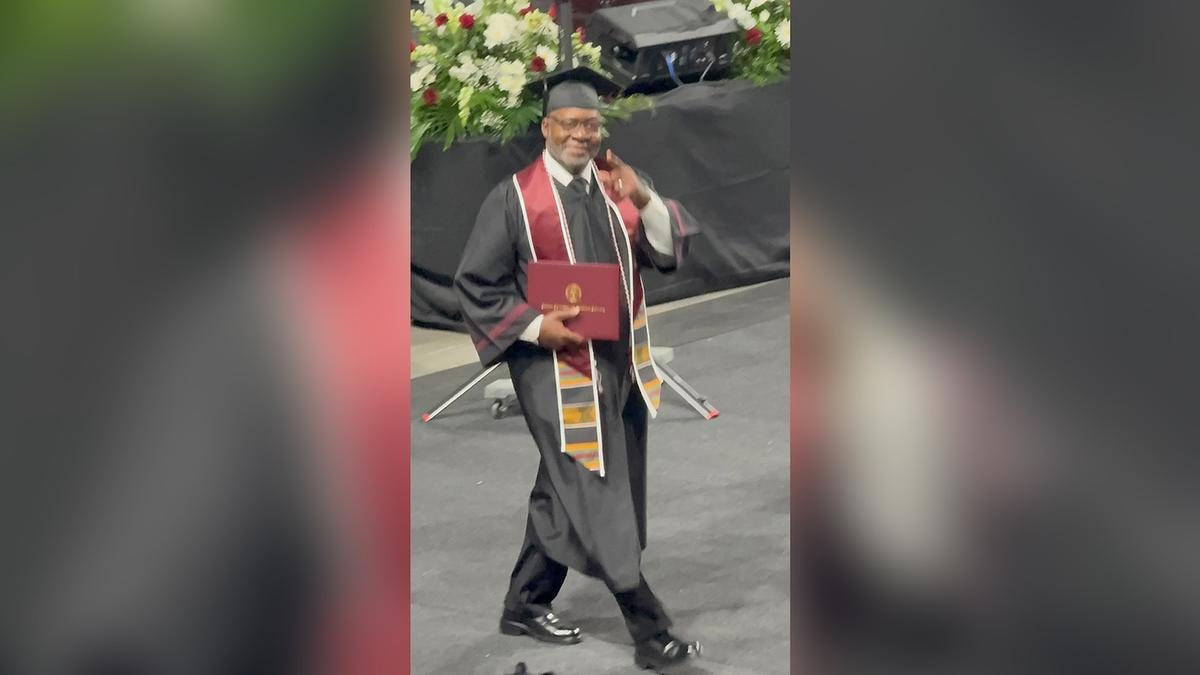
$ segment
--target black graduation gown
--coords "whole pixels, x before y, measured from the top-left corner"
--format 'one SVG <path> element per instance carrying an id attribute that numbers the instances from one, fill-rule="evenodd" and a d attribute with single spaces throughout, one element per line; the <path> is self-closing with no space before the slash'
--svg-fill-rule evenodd
<path id="1" fill-rule="evenodd" d="M 645 499 L 647 410 L 631 374 L 628 311 L 622 310 L 620 340 L 592 342 L 600 385 L 599 411 L 605 460 L 605 477 L 585 469 L 561 451 L 553 360 L 549 351 L 518 338 L 538 312 L 531 309 L 511 316 L 525 298 L 526 270 L 531 254 L 515 186 L 510 179 L 500 184 L 485 198 L 456 275 L 455 285 L 465 320 L 484 365 L 506 360 L 523 413 L 542 458 L 530 501 L 528 530 L 536 535 L 540 549 L 549 557 L 573 569 L 603 579 L 615 592 L 637 588 L 640 578 L 640 554 L 646 543 Z M 580 196 L 574 190 L 556 183 L 570 230 L 577 262 L 618 262 L 600 185 L 593 184 L 590 195 Z M 634 248 L 639 263 L 670 272 L 678 262 L 676 255 L 664 255 L 651 247 L 640 230 Z M 672 210 L 672 237 L 682 245 L 680 223 L 674 221 L 682 211 Z M 614 212 L 614 227 L 621 226 Z"/>

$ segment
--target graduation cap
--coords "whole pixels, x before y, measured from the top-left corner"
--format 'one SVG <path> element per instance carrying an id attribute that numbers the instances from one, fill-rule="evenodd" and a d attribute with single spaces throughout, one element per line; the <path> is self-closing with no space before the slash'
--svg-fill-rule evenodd
<path id="1" fill-rule="evenodd" d="M 610 79 L 587 66 L 579 66 L 555 72 L 526 85 L 526 90 L 543 98 L 543 115 L 558 109 L 569 107 L 599 110 L 601 97 L 608 98 L 614 97 L 622 91 L 621 87 Z"/>

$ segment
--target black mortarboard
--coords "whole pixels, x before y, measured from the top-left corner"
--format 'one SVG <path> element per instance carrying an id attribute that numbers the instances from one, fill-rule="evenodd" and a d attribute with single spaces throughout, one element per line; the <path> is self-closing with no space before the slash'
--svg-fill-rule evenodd
<path id="1" fill-rule="evenodd" d="M 535 94 L 543 97 L 543 113 L 546 114 L 559 108 L 570 107 L 599 110 L 601 97 L 607 98 L 614 97 L 622 91 L 621 87 L 608 78 L 587 66 L 578 66 L 573 68 L 555 72 L 526 85 L 526 89 Z"/>

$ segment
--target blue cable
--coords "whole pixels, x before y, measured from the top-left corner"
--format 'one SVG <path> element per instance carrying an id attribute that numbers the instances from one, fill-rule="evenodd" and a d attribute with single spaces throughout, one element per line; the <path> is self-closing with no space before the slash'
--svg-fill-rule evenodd
<path id="1" fill-rule="evenodd" d="M 675 72 L 674 65 L 675 52 L 672 52 L 668 54 L 664 53 L 663 56 L 667 64 L 668 71 L 670 76 L 680 87 L 684 85 Z"/>

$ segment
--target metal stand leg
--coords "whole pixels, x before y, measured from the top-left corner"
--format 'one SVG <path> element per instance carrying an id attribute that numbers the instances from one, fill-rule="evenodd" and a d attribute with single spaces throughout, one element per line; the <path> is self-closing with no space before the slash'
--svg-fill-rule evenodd
<path id="1" fill-rule="evenodd" d="M 711 420 L 719 416 L 719 411 L 709 403 L 706 398 L 695 390 L 672 369 L 665 364 L 656 364 L 658 369 L 664 377 L 664 381 L 703 417 L 707 420 Z"/>
<path id="2" fill-rule="evenodd" d="M 476 385 L 497 368 L 501 364 L 497 363 L 487 368 L 482 370 L 459 389 L 433 408 L 422 414 L 421 419 L 425 422 L 429 421 L 439 414 L 447 407 Z"/>
<path id="3" fill-rule="evenodd" d="M 719 415 L 719 411 L 709 403 L 707 397 L 699 393 L 671 368 L 664 363 L 656 363 L 657 368 L 663 376 L 663 381 L 678 394 L 700 415 L 707 420 L 715 419 Z M 437 405 L 421 415 L 422 422 L 429 422 L 494 371 L 500 364 L 498 363 L 480 371 L 457 390 Z"/>

